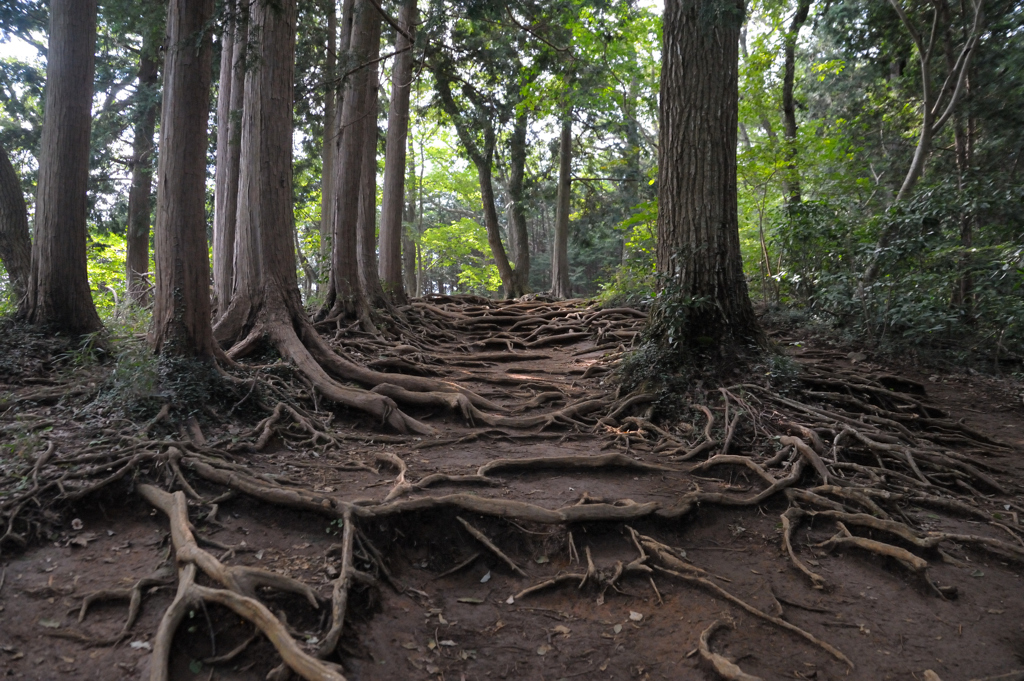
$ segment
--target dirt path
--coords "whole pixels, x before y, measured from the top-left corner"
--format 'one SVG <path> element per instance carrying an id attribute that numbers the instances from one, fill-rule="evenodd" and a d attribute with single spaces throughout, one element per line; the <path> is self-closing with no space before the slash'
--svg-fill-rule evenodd
<path id="1" fill-rule="evenodd" d="M 780 494 L 748 507 L 705 503 L 678 515 L 635 512 L 641 508 L 668 509 L 690 493 L 748 496 L 765 487 L 753 471 L 735 465 L 689 470 L 705 456 L 685 461 L 624 421 L 592 428 L 516 431 L 469 424 L 460 414 L 427 407 L 412 414 L 440 431 L 438 438 L 382 435 L 377 424 L 342 413 L 336 433 L 361 436 L 324 447 L 305 442 L 297 430 L 276 434 L 262 451 L 239 451 L 237 476 L 283 488 L 354 501 L 355 512 L 406 503 L 402 512 L 361 518 L 352 556 L 355 570 L 375 576 L 372 585 L 355 580 L 338 649 L 347 679 L 720 679 L 698 651 L 700 635 L 716 620 L 732 625 L 717 632 L 709 647 L 760 679 L 921 679 L 928 668 L 945 681 L 968 681 L 1024 668 L 1024 589 L 1020 563 L 955 542 L 943 544 L 949 563 L 932 550 L 915 551 L 929 560 L 925 578 L 890 558 L 849 547 L 813 547 L 835 537 L 834 522 L 805 518 L 792 536 L 798 556 L 828 587 L 817 590 L 783 549 L 781 516 L 792 502 Z M 4 545 L 0 611 L 0 671 L 24 679 L 148 679 L 157 629 L 175 594 L 167 516 L 133 492 L 148 479 L 179 488 L 167 466 L 157 466 L 145 477 L 59 508 L 50 535 L 25 547 Z M 202 545 L 226 565 L 264 568 L 312 586 L 322 600 L 316 609 L 295 595 L 259 589 L 260 598 L 307 651 L 315 651 L 331 621 L 331 597 L 344 560 L 344 524 L 328 514 L 285 508 L 239 492 L 212 508 L 193 504 L 190 517 Z M 977 376 L 923 375 L 872 364 L 870 358 L 790 339 L 787 353 L 809 368 L 900 376 L 923 383 L 927 394 L 917 399 L 1012 447 L 985 458 L 1009 493 L 981 499 L 978 510 L 1010 506 L 996 519 L 1023 528 L 1024 410 L 1010 383 Z M 598 393 L 613 397 L 591 365 L 604 355 L 591 336 L 528 349 L 531 359 L 465 356 L 446 363 L 446 377 L 513 412 L 540 395 L 559 392 L 547 413 Z M 170 650 L 170 679 L 264 679 L 281 661 L 268 639 L 258 635 L 231 660 L 222 659 L 252 637 L 254 627 L 224 607 L 212 604 L 191 606 Z M 606 509 L 605 501 L 635 519 L 556 522 L 522 520 L 497 512 L 475 513 L 471 504 L 430 502 L 470 494 L 476 499 L 516 502 L 543 509 Z M 1018 533 L 958 514 L 903 505 L 895 516 L 917 531 L 992 536 L 1024 546 Z M 127 601 L 99 601 L 79 624 L 82 596 L 103 589 L 126 589 L 154 572 L 167 583 L 146 585 L 138 621 L 116 645 L 97 645 L 119 635 L 127 614 Z M 470 476 L 494 460 L 586 458 L 617 453 L 616 465 L 593 468 L 506 465 L 483 480 L 466 478 L 415 488 L 431 475 Z M 765 614 L 809 632 L 853 661 L 853 669 L 825 649 L 725 599 L 722 590 Z M 247 423 L 230 419 L 202 427 L 208 441 L 244 440 Z M 523 589 L 559 576 L 588 574 L 588 555 L 593 566 L 584 585 L 578 577 L 522 596 Z M 226 488 L 188 474 L 197 493 L 209 501 Z M 691 444 L 699 443 L 704 417 L 688 409 L 678 417 L 696 425 Z M 737 434 L 734 452 L 761 456 Z M 661 545 L 659 562 L 637 560 Z M 473 534 L 474 530 L 502 551 L 504 559 Z M 673 566 L 692 579 L 669 575 Z M 710 406 L 722 422 L 722 405 Z"/>

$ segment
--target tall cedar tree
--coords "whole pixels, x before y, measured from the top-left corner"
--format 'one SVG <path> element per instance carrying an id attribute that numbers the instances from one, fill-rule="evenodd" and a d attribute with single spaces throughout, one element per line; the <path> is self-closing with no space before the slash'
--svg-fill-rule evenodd
<path id="1" fill-rule="evenodd" d="M 149 285 L 146 278 L 149 272 L 149 253 L 153 165 L 154 141 L 157 107 L 156 101 L 158 72 L 153 41 L 147 38 L 143 44 L 139 62 L 137 98 L 135 109 L 136 120 L 133 133 L 133 150 L 131 163 L 132 177 L 129 193 L 126 238 L 126 277 L 129 300 L 138 305 L 147 304 Z"/>
<path id="2" fill-rule="evenodd" d="M 172 0 L 168 10 L 166 52 L 164 70 L 164 95 L 161 114 L 161 152 L 159 156 L 155 252 L 156 264 L 156 284 L 151 341 L 156 351 L 166 356 L 212 359 L 214 355 L 209 292 L 210 269 L 206 234 L 205 191 L 207 136 L 212 60 L 212 44 L 209 26 L 214 4 L 213 0 Z"/>
<path id="3" fill-rule="evenodd" d="M 378 19 L 372 23 L 373 30 L 370 37 L 371 50 L 367 56 L 368 74 L 366 89 L 368 96 L 365 134 L 362 138 L 362 153 L 358 209 L 356 214 L 357 254 L 360 287 L 362 296 L 369 308 L 382 308 L 388 305 L 378 273 L 377 246 L 377 211 L 376 200 L 377 178 L 378 102 L 380 41 L 382 22 Z"/>
<path id="4" fill-rule="evenodd" d="M 336 186 L 338 174 L 337 162 L 343 133 L 342 119 L 341 115 L 345 92 L 344 83 L 347 77 L 343 77 L 339 65 L 344 66 L 346 70 L 350 68 L 349 59 L 355 0 L 343 0 L 340 28 L 336 49 L 337 58 L 335 66 L 336 77 L 333 86 L 334 111 L 331 121 L 325 119 L 324 144 L 330 146 L 329 156 L 326 151 L 321 180 L 322 191 L 321 198 L 321 223 L 320 228 L 322 265 L 328 272 L 328 284 L 324 305 L 318 312 L 318 317 L 326 316 L 333 308 L 336 286 L 333 262 L 337 207 Z M 329 167 L 326 160 L 328 156 L 330 160 Z"/>
<path id="5" fill-rule="evenodd" d="M 93 302 L 87 274 L 86 244 L 87 230 L 87 192 L 96 31 L 96 0 L 53 0 L 50 5 L 50 25 L 44 122 L 41 141 L 35 223 L 35 231 L 25 316 L 29 322 L 69 333 L 80 334 L 98 331 L 102 326 Z"/>
<path id="6" fill-rule="evenodd" d="M 239 2 L 236 9 L 229 14 L 222 34 L 219 91 L 217 114 L 217 157 L 216 161 L 213 262 L 214 296 L 219 314 L 223 313 L 230 303 L 234 282 L 234 250 L 236 234 L 240 147 L 240 118 L 244 92 L 247 3 Z"/>
<path id="7" fill-rule="evenodd" d="M 686 353 L 693 350 L 704 352 L 716 346 L 728 355 L 763 343 L 742 270 L 738 230 L 736 156 L 738 105 L 738 40 L 744 16 L 743 0 L 670 0 L 665 4 L 660 94 L 659 199 L 657 267 L 663 286 L 653 328 L 661 337 L 656 339 Z"/>
<path id="8" fill-rule="evenodd" d="M 406 152 L 408 137 L 410 96 L 413 74 L 413 30 L 417 15 L 416 0 L 405 0 L 398 16 L 398 23 L 403 31 L 396 31 L 395 62 L 392 71 L 392 96 L 389 108 L 380 230 L 380 251 L 379 274 L 385 292 L 394 303 L 405 303 L 406 297 L 402 280 L 403 215 L 406 177 Z"/>
<path id="9" fill-rule="evenodd" d="M 325 89 L 324 129 L 321 152 L 322 167 L 321 188 L 320 263 L 329 262 L 331 241 L 330 234 L 333 195 L 333 182 L 336 145 L 335 135 L 337 108 L 337 36 L 338 30 L 336 0 L 325 0 L 324 7 L 327 18 L 327 38 L 324 73 Z"/>
<path id="10" fill-rule="evenodd" d="M 376 121 L 376 95 L 369 89 L 377 63 L 369 64 L 371 54 L 379 49 L 380 15 L 368 0 L 356 0 L 352 12 L 352 21 L 346 63 L 352 65 L 344 82 L 340 116 L 340 138 L 335 162 L 332 261 L 332 273 L 333 286 L 328 296 L 331 318 L 356 317 L 368 320 L 368 305 L 360 285 L 358 247 L 358 216 L 366 137 L 374 133 Z"/>
<path id="11" fill-rule="evenodd" d="M 218 342 L 230 345 L 229 357 L 239 357 L 266 339 L 311 382 L 317 391 L 330 401 L 363 411 L 402 432 L 434 433 L 433 429 L 403 414 L 389 396 L 344 385 L 341 381 L 354 381 L 375 386 L 386 382 L 399 391 L 444 391 L 447 385 L 431 379 L 375 372 L 355 364 L 338 355 L 314 329 L 302 305 L 296 273 L 295 234 L 292 189 L 292 114 L 296 12 L 296 0 L 281 0 L 275 4 L 257 2 L 250 6 L 248 46 L 256 66 L 246 71 L 242 126 L 236 253 L 235 291 L 230 305 L 213 330 Z M 430 404 L 440 401 L 424 394 L 421 399 Z"/>
<path id="12" fill-rule="evenodd" d="M 31 264 L 31 242 L 28 229 L 27 208 L 19 179 L 5 149 L 0 145 L 0 259 L 7 271 L 12 290 L 19 307 L 24 305 Z"/>
<path id="13" fill-rule="evenodd" d="M 529 293 L 530 253 L 525 204 L 526 198 L 524 183 L 527 154 L 528 110 L 523 106 L 516 114 L 514 125 L 509 140 L 509 164 L 508 191 L 511 202 L 508 228 L 509 246 L 515 269 L 513 273 L 522 288 L 523 293 Z"/>
<path id="14" fill-rule="evenodd" d="M 559 150 L 559 166 L 555 228 L 552 241 L 551 272 L 551 293 L 554 298 L 563 299 L 571 297 L 571 289 L 568 260 L 568 247 L 569 217 L 571 202 L 572 124 L 571 111 L 567 111 L 562 119 Z"/>

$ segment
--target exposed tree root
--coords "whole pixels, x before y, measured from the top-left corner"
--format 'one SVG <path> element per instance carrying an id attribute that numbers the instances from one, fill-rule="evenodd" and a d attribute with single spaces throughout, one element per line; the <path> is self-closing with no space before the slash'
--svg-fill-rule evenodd
<path id="1" fill-rule="evenodd" d="M 74 453 L 63 452 L 55 441 L 36 441 L 10 470 L 0 503 L 0 545 L 25 544 L 40 533 L 48 501 L 72 502 L 138 478 L 137 493 L 169 517 L 179 588 L 154 640 L 153 679 L 165 679 L 171 643 L 180 621 L 197 602 L 218 603 L 240 615 L 271 641 L 286 664 L 272 674 L 281 678 L 293 671 L 306 679 L 341 679 L 336 656 L 345 635 L 351 590 L 387 582 L 399 589 L 382 556 L 361 531 L 367 524 L 429 511 L 448 511 L 483 548 L 442 575 L 465 569 L 487 551 L 524 579 L 528 572 L 482 531 L 478 516 L 549 526 L 677 520 L 701 508 L 754 506 L 783 499 L 781 544 L 790 563 L 818 590 L 830 585 L 800 557 L 808 549 L 855 549 L 894 559 L 938 592 L 926 573 L 932 559 L 957 560 L 948 552 L 966 547 L 1024 564 L 1024 531 L 1003 516 L 1001 495 L 1016 491 L 1001 475 L 1006 447 L 942 415 L 922 401 L 917 387 L 890 377 L 847 374 L 816 368 L 799 377 L 802 385 L 783 396 L 767 386 L 743 384 L 691 398 L 687 423 L 654 423 L 653 408 L 659 396 L 648 392 L 612 395 L 592 379 L 614 368 L 644 321 L 643 313 L 624 309 L 600 310 L 579 301 L 502 303 L 469 297 L 434 297 L 398 309 L 408 322 L 384 332 L 401 341 L 339 327 L 332 345 L 302 325 L 262 322 L 232 352 L 238 357 L 265 333 L 288 362 L 247 369 L 249 376 L 232 378 L 250 407 L 265 409 L 266 418 L 236 438 L 207 439 L 198 424 L 175 431 L 181 410 L 168 405 L 139 430 L 107 428 L 95 444 Z M 214 521 L 224 489 L 273 505 L 314 513 L 337 522 L 343 533 L 331 574 L 331 608 L 314 655 L 258 600 L 258 586 L 301 595 L 313 608 L 321 604 L 310 586 L 268 571 L 228 565 L 201 548 L 188 520 L 187 498 Z M 638 558 L 598 567 L 590 547 L 568 540 L 572 571 L 533 576 L 511 599 L 538 598 L 544 590 L 569 585 L 597 593 L 600 600 L 636 576 L 661 599 L 655 579 L 671 578 L 700 589 L 853 665 L 842 652 L 801 628 L 750 605 L 718 584 L 726 581 L 690 563 L 668 545 L 628 528 Z M 581 491 L 577 502 L 554 508 L 503 496 L 498 475 L 535 475 L 546 470 L 570 471 L 577 476 L 620 469 L 686 482 L 668 501 L 598 500 Z M 486 438 L 511 441 L 582 436 L 599 440 L 610 453 L 485 459 L 461 470 L 421 470 L 413 452 Z M 354 470 L 381 475 L 376 498 L 360 499 L 275 472 L 260 471 L 241 453 L 273 449 L 279 442 L 317 457 L 294 462 L 293 470 Z M 80 622 L 98 600 L 129 600 L 129 615 L 117 641 L 134 625 L 145 590 L 169 582 L 169 575 L 156 573 L 126 589 L 97 591 L 82 600 Z M 404 435 L 359 434 L 334 428 L 320 401 L 357 408 Z M 572 367 L 561 372 L 525 364 L 549 357 L 527 349 L 573 343 L 587 339 Z M 400 411 L 399 406 L 454 413 L 480 429 L 458 429 L 438 438 L 434 427 Z M 940 531 L 914 517 L 923 508 L 981 521 L 977 535 Z M 724 679 L 754 679 L 710 649 L 709 640 L 722 623 L 717 622 L 701 636 L 700 653 Z M 820 533 L 819 519 L 839 529 L 837 536 L 799 543 L 796 528 L 805 521 Z M 515 361 L 511 374 L 493 367 Z M 200 573 L 216 587 L 195 583 Z M 226 655 L 240 656 L 248 642 Z"/>
<path id="2" fill-rule="evenodd" d="M 254 625 L 270 640 L 287 665 L 303 678 L 312 681 L 344 681 L 344 677 L 333 667 L 307 654 L 290 635 L 284 625 L 255 596 L 256 586 L 267 586 L 305 596 L 313 607 L 319 607 L 315 593 L 306 585 L 281 575 L 254 568 L 228 567 L 197 546 L 190 529 L 185 496 L 180 492 L 171 494 L 149 485 L 141 485 L 138 489 L 139 494 L 168 517 L 179 570 L 178 589 L 174 600 L 165 613 L 153 642 L 151 681 L 166 681 L 169 677 L 168 661 L 173 638 L 178 626 L 190 608 L 202 600 L 223 605 Z M 223 588 L 204 587 L 195 582 L 198 569 Z"/>
<path id="3" fill-rule="evenodd" d="M 728 626 L 732 628 L 733 624 L 715 620 L 701 635 L 699 641 L 699 651 L 702 658 L 714 669 L 717 674 L 727 681 L 761 681 L 761 679 L 744 672 L 734 663 L 710 650 L 710 639 L 718 629 Z"/>

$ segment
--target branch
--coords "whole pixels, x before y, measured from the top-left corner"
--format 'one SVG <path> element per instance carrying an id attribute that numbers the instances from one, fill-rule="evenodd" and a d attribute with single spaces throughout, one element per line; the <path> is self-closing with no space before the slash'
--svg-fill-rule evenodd
<path id="1" fill-rule="evenodd" d="M 962 93 L 971 57 L 978 40 L 982 13 L 982 0 L 977 0 L 975 4 L 975 15 L 970 37 L 954 67 L 954 73 L 957 73 L 956 80 L 956 86 L 951 96 L 949 103 L 941 116 L 932 126 L 932 135 L 938 134 L 954 112 L 955 107 Z M 937 107 L 943 94 L 948 88 L 949 78 L 954 75 L 951 73 L 947 78 L 947 82 L 943 85 L 943 89 L 936 99 L 935 106 Z"/>
<path id="2" fill-rule="evenodd" d="M 387 23 L 412 43 L 415 43 L 415 35 L 404 28 L 379 4 L 378 0 L 369 0 L 369 1 Z"/>
<path id="3" fill-rule="evenodd" d="M 567 52 L 571 49 L 567 47 L 560 47 L 552 43 L 535 32 L 533 29 L 518 22 L 513 15 L 510 9 L 506 8 L 506 13 L 510 21 L 521 30 L 531 35 L 552 49 L 558 52 Z"/>
<path id="4" fill-rule="evenodd" d="M 921 55 L 925 53 L 920 34 L 911 22 L 899 0 L 889 0 L 891 4 L 910 34 Z"/>

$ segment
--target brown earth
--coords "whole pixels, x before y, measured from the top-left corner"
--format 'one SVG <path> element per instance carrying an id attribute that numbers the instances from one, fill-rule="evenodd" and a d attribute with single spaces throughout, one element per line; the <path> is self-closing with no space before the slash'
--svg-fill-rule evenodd
<path id="1" fill-rule="evenodd" d="M 394 585 L 353 588 L 340 650 L 347 679 L 382 679 L 719 679 L 697 652 L 699 635 L 718 619 L 734 625 L 717 632 L 710 647 L 761 679 L 924 679 L 929 668 L 945 681 L 966 681 L 1024 669 L 1024 590 L 1020 564 L 969 548 L 951 547 L 957 565 L 930 559 L 929 579 L 956 591 L 957 598 L 943 600 L 922 579 L 893 560 L 848 548 L 812 548 L 835 534 L 831 523 L 806 521 L 793 536 L 800 556 L 832 586 L 818 591 L 790 563 L 781 545 L 780 516 L 788 501 L 776 496 L 755 507 L 704 506 L 678 519 L 543 525 L 440 507 L 364 522 L 365 538 L 380 550 Z M 0 596 L 0 674 L 23 679 L 149 679 L 151 640 L 174 593 L 173 583 L 148 589 L 131 635 L 111 646 L 95 641 L 118 635 L 128 612 L 124 601 L 97 603 L 80 624 L 77 613 L 85 593 L 129 586 L 164 565 L 170 554 L 167 518 L 147 504 L 126 484 L 57 509 L 50 535 L 23 548 L 4 544 Z M 750 471 L 722 466 L 691 475 L 653 451 L 652 443 L 585 432 L 554 431 L 546 440 L 484 438 L 455 416 L 412 412 L 443 430 L 442 438 L 477 434 L 477 438 L 435 447 L 430 440 L 381 443 L 369 421 L 342 412 L 338 430 L 365 435 L 347 447 L 302 448 L 276 437 L 266 450 L 245 455 L 250 474 L 355 499 L 382 501 L 394 485 L 396 472 L 378 455 L 395 454 L 407 464 L 410 480 L 436 472 L 469 474 L 492 459 L 598 454 L 613 451 L 676 470 L 537 470 L 502 472 L 499 484 L 472 490 L 483 497 L 524 501 L 550 509 L 571 506 L 583 497 L 668 502 L 694 489 L 743 492 L 757 484 Z M 286 620 L 296 638 L 312 643 L 329 620 L 331 585 L 340 563 L 332 548 L 340 541 L 339 524 L 321 515 L 286 509 L 240 495 L 221 503 L 215 520 L 191 513 L 199 535 L 234 548 L 224 562 L 262 567 L 312 584 L 326 601 L 317 610 L 297 597 L 263 592 L 260 598 Z M 870 355 L 795 334 L 779 334 L 780 347 L 801 364 L 900 376 L 925 384 L 924 403 L 1013 448 L 996 457 L 1010 494 L 983 498 L 980 507 L 1002 509 L 1001 519 L 1016 526 L 1024 524 L 1024 414 L 1019 385 L 1012 380 L 874 363 Z M 212 605 L 194 608 L 173 641 L 171 679 L 263 679 L 281 660 L 262 635 L 229 662 L 209 662 L 250 638 L 254 628 L 226 609 Z M 712 581 L 749 604 L 812 633 L 852 659 L 853 669 L 806 641 L 706 591 L 663 574 L 628 575 L 609 590 L 572 581 L 510 600 L 522 589 L 563 572 L 586 572 L 586 551 L 603 574 L 638 557 L 629 527 L 681 551 L 679 555 L 715 576 Z M 492 363 L 489 371 L 558 385 L 566 392 L 602 389 L 601 378 L 579 378 L 600 353 L 582 354 L 592 340 L 542 349 L 547 358 L 524 363 Z M 8 427 L 33 415 L 54 419 L 58 449 L 86 446 L 72 427 L 76 406 L 70 401 L 52 406 L 20 405 L 4 415 L 5 452 L 17 450 L 16 429 Z M 1018 534 L 948 514 L 907 508 L 905 520 L 920 529 L 995 536 L 1024 545 Z M 462 528 L 459 516 L 486 535 L 526 572 L 520 577 Z M 523 401 L 504 390 L 467 378 L 463 383 L 509 408 Z M 253 425 L 240 419 L 203 425 L 206 438 L 230 437 Z M 466 491 L 466 487 L 447 482 L 430 489 L 434 495 Z M 212 497 L 223 491 L 201 480 L 192 481 L 199 493 Z M 698 415 L 678 414 L 699 424 Z"/>

